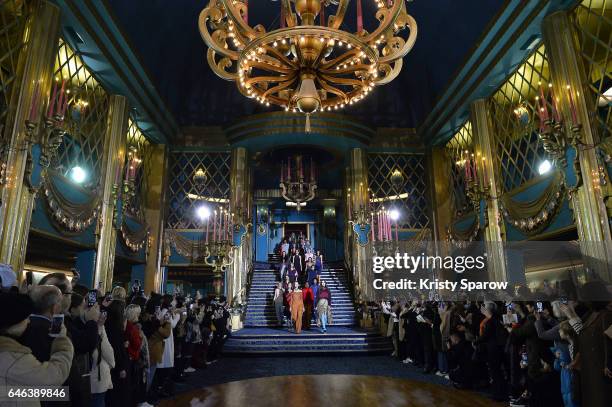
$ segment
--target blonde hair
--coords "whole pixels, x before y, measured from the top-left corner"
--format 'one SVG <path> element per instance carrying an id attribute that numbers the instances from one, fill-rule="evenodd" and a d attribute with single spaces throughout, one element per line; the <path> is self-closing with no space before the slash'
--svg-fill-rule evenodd
<path id="1" fill-rule="evenodd" d="M 126 314 L 126 319 L 131 322 L 135 322 L 139 319 L 141 311 L 141 307 L 139 305 L 135 304 L 131 304 L 126 307 L 125 316 Z"/>
<path id="2" fill-rule="evenodd" d="M 123 287 L 119 286 L 115 286 L 117 287 L 114 287 L 111 294 L 113 299 L 116 300 L 125 300 L 127 295 L 126 292 L 126 291 Z"/>

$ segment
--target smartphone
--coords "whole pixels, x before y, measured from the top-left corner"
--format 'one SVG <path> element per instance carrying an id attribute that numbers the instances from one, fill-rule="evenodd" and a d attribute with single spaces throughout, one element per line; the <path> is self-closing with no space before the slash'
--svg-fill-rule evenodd
<path id="1" fill-rule="evenodd" d="M 112 301 L 112 296 L 113 295 L 109 294 L 107 295 L 106 296 L 104 301 L 106 302 L 108 302 Z"/>
<path id="2" fill-rule="evenodd" d="M 62 314 L 54 314 L 52 318 L 51 328 L 50 329 L 49 336 L 54 337 L 55 337 L 59 336 L 64 320 L 64 315 Z"/>
<path id="3" fill-rule="evenodd" d="M 560 303 L 567 305 L 568 303 L 568 299 L 564 297 L 563 297 L 559 299 Z"/>
<path id="4" fill-rule="evenodd" d="M 29 286 L 33 285 L 33 273 L 32 271 L 28 271 L 26 274 L 26 282 L 27 286 Z"/>
<path id="5" fill-rule="evenodd" d="M 536 308 L 537 312 L 541 313 L 542 311 L 543 313 L 543 305 L 541 301 L 537 301 L 539 302 L 536 302 Z"/>
<path id="6" fill-rule="evenodd" d="M 156 314 L 160 312 L 160 306 L 156 306 L 155 308 L 155 312 Z"/>
<path id="7" fill-rule="evenodd" d="M 107 311 L 105 310 L 101 310 L 100 312 L 102 317 L 106 318 L 107 316 Z"/>
<path id="8" fill-rule="evenodd" d="M 90 290 L 87 294 L 87 303 L 88 307 L 90 307 L 94 306 L 97 302 L 97 291 L 95 290 Z"/>
<path id="9" fill-rule="evenodd" d="M 511 302 L 510 302 L 506 304 L 507 311 L 513 311 L 513 306 Z"/>

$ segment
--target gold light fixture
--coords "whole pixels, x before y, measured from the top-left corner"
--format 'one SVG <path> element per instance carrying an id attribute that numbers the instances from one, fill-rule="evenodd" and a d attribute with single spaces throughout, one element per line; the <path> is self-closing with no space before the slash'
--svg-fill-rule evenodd
<path id="1" fill-rule="evenodd" d="M 350 0 L 281 0 L 281 27 L 269 32 L 261 25 L 250 26 L 248 22 L 248 6 L 246 0 L 210 0 L 209 4 L 200 14 L 198 24 L 203 40 L 208 45 L 207 60 L 214 72 L 223 79 L 235 81 L 241 93 L 266 105 L 278 105 L 289 111 L 299 111 L 308 115 L 317 111 L 336 110 L 355 103 L 366 97 L 375 86 L 387 84 L 397 77 L 402 68 L 403 58 L 413 47 L 417 33 L 417 22 L 407 13 L 404 0 L 375 0 L 378 9 L 375 16 L 379 26 L 371 32 L 364 30 L 361 0 L 357 0 L 357 31 L 353 33 L 340 28 L 349 25 L 343 22 Z M 330 17 L 325 21 L 326 11 Z"/>

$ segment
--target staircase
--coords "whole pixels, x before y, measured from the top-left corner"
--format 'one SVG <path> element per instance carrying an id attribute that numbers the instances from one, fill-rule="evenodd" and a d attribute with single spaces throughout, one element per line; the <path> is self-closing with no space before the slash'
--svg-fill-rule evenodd
<path id="1" fill-rule="evenodd" d="M 223 354 L 271 354 L 306 353 L 310 354 L 390 353 L 392 349 L 390 341 L 374 330 L 365 330 L 355 327 L 355 312 L 348 282 L 348 274 L 341 263 L 332 264 L 320 274 L 330 288 L 332 297 L 333 324 L 328 325 L 327 334 L 320 333 L 313 318 L 311 330 L 303 330 L 301 334 L 297 334 L 277 325 L 273 301 L 274 286 L 280 279 L 279 271 L 274 267 L 272 262 L 254 264 L 246 312 L 245 327 L 231 335 L 224 344 Z"/>
<path id="2" fill-rule="evenodd" d="M 256 263 L 254 267 L 248 299 L 245 322 L 245 327 L 272 327 L 277 326 L 276 316 L 273 301 L 274 290 L 276 283 L 281 280 L 279 272 L 265 263 Z M 350 291 L 348 285 L 348 276 L 346 270 L 342 267 L 334 267 L 332 264 L 332 268 L 324 269 L 321 273 L 321 279 L 325 281 L 331 292 L 333 323 L 329 326 L 355 326 L 355 311 Z"/>

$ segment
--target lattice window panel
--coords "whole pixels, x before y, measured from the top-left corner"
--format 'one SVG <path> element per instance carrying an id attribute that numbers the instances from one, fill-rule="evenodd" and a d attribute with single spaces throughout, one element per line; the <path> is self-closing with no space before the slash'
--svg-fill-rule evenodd
<path id="1" fill-rule="evenodd" d="M 202 227 L 196 216 L 196 208 L 204 202 L 201 198 L 228 200 L 230 195 L 230 176 L 231 156 L 230 152 L 172 152 L 171 157 L 171 162 L 168 197 L 169 203 L 167 219 L 167 227 L 175 229 L 197 229 Z M 202 169 L 206 175 L 205 180 L 198 182 L 194 177 L 198 169 Z"/>
<path id="2" fill-rule="evenodd" d="M 368 158 L 368 172 L 371 194 L 374 198 L 389 197 L 397 197 L 404 193 L 408 194 L 406 198 L 396 199 L 391 201 L 377 202 L 372 203 L 372 211 L 377 211 L 383 207 L 387 209 L 391 207 L 398 209 L 400 213 L 399 226 L 406 229 L 419 229 L 426 228 L 429 224 L 429 203 L 427 199 L 427 186 L 424 155 L 420 154 L 403 154 L 369 153 Z M 401 180 L 392 180 L 392 175 L 397 170 L 401 175 Z"/>
<path id="3" fill-rule="evenodd" d="M 15 84 L 19 54 L 25 43 L 24 31 L 27 17 L 27 6 L 25 1 L 21 0 L 0 0 L 0 138 L 2 138 L 13 90 Z"/>
<path id="4" fill-rule="evenodd" d="M 101 179 L 104 148 L 104 142 L 109 102 L 108 94 L 93 76 L 78 54 L 74 52 L 67 43 L 60 39 L 56 56 L 54 76 L 59 88 L 64 80 L 68 98 L 68 108 L 65 115 L 65 122 L 68 133 L 59 149 L 53 165 L 62 174 L 67 175 L 73 167 L 78 166 L 84 168 L 88 175 L 86 186 L 95 187 L 97 182 Z"/>
<path id="5" fill-rule="evenodd" d="M 135 189 L 135 193 L 127 203 L 127 212 L 131 215 L 144 222 L 144 207 L 149 189 L 152 166 L 152 161 L 153 147 L 139 128 L 136 122 L 130 118 L 128 122 L 127 146 L 128 150 L 133 152 L 142 161 L 136 172 L 134 184 Z"/>
<path id="6" fill-rule="evenodd" d="M 577 6 L 574 12 L 573 19 L 578 35 L 580 52 L 583 58 L 587 79 L 588 92 L 587 97 L 591 99 L 589 105 L 593 110 L 590 115 L 593 127 L 597 128 L 597 132 L 602 139 L 608 137 L 612 134 L 612 91 L 608 91 L 612 86 L 612 0 L 586 0 Z"/>
<path id="7" fill-rule="evenodd" d="M 465 162 L 466 152 L 473 152 L 473 146 L 472 126 L 469 119 L 455 134 L 452 138 L 446 145 L 446 156 L 450 159 L 449 168 L 452 190 L 451 196 L 452 204 L 455 213 L 468 213 L 473 209 L 471 204 L 465 193 L 466 188 L 465 171 Z"/>
<path id="8" fill-rule="evenodd" d="M 544 45 L 540 45 L 494 94 L 490 100 L 490 106 L 493 118 L 492 122 L 494 127 L 493 133 L 495 142 L 492 147 L 496 149 L 495 160 L 496 168 L 501 176 L 501 186 L 504 192 L 512 190 L 539 175 L 538 170 L 540 163 L 548 158 L 537 134 L 540 124 L 536 109 L 537 105 L 536 98 L 540 93 L 540 87 L 547 88 L 550 82 L 550 75 Z M 547 101 L 549 113 L 553 107 Z"/>

